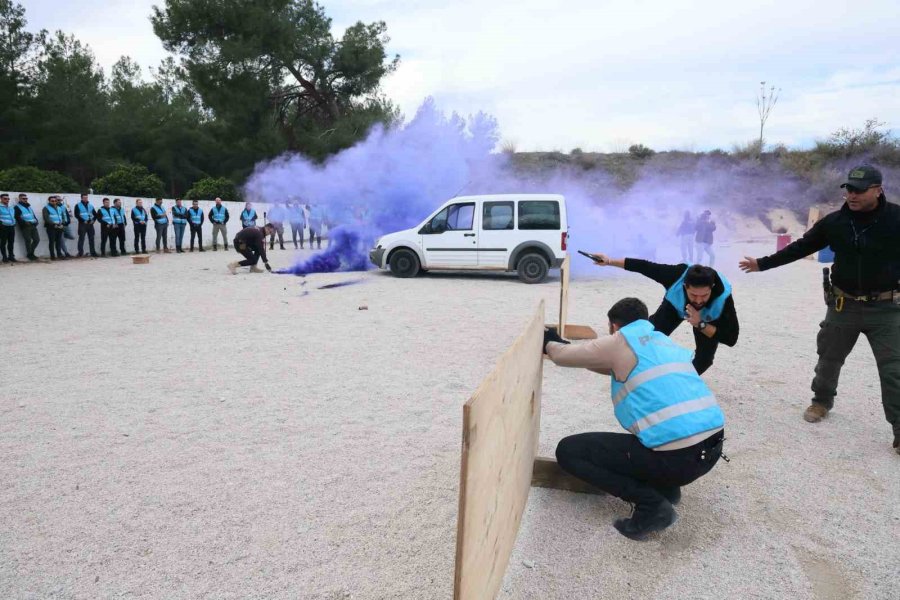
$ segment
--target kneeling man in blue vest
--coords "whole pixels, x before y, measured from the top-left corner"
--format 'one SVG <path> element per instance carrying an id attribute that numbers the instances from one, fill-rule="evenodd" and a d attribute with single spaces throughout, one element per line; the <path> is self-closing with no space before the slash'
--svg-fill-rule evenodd
<path id="1" fill-rule="evenodd" d="M 627 433 L 592 432 L 573 435 L 560 440 L 556 450 L 556 458 L 561 469 L 600 489 L 635 505 L 633 516 L 616 520 L 613 527 L 630 539 L 641 540 L 651 533 L 665 529 L 677 520 L 674 506 L 681 498 L 681 488 L 709 472 L 722 455 L 724 435 L 724 415 L 711 391 L 700 377 L 692 362 L 692 353 L 655 329 L 645 304 L 637 298 L 625 298 L 616 303 L 608 312 L 610 335 L 573 346 L 551 329 L 545 331 L 544 352 L 559 366 L 584 368 L 612 377 L 611 393 L 615 416 Z"/>

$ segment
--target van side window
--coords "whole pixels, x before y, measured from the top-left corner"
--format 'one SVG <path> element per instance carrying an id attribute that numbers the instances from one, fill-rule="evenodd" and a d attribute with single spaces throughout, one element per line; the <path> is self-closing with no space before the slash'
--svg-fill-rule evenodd
<path id="1" fill-rule="evenodd" d="M 518 228 L 521 230 L 559 230 L 561 225 L 559 205 L 558 201 L 519 201 L 518 206 L 519 213 L 518 222 Z"/>
<path id="2" fill-rule="evenodd" d="M 473 228 L 474 214 L 474 203 L 468 203 L 466 204 L 455 204 L 448 207 L 447 226 L 447 230 L 470 230 Z"/>
<path id="3" fill-rule="evenodd" d="M 483 207 L 482 230 L 513 230 L 513 202 L 509 201 L 503 202 L 484 202 Z"/>

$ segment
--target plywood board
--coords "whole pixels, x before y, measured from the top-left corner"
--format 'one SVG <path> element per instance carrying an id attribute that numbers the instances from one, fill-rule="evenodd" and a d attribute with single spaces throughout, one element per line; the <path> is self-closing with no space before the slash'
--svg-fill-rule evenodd
<path id="1" fill-rule="evenodd" d="M 570 324 L 566 326 L 567 335 L 566 339 L 573 340 L 581 340 L 596 339 L 598 336 L 596 332 L 591 327 L 583 325 L 576 325 Z"/>
<path id="2" fill-rule="evenodd" d="M 816 207 L 811 207 L 809 210 L 806 231 L 808 231 L 812 228 L 815 223 L 819 221 L 821 217 L 820 213 L 820 209 Z M 815 260 L 817 256 L 815 252 L 805 258 Z"/>
<path id="3" fill-rule="evenodd" d="M 534 459 L 539 438 L 543 363 L 541 350 L 544 324 L 544 305 L 542 301 L 525 330 L 501 358 L 463 408 L 463 432 L 454 593 L 455 600 L 477 600 L 494 598 L 501 585 L 515 541 L 531 485 Z"/>
<path id="4" fill-rule="evenodd" d="M 560 269 L 561 288 L 560 295 L 558 329 L 558 333 L 561 337 L 566 338 L 566 330 L 570 273 L 570 257 L 567 253 Z"/>
<path id="5" fill-rule="evenodd" d="M 557 489 L 579 493 L 604 494 L 602 490 L 567 473 L 561 469 L 555 458 L 549 457 L 536 457 L 533 465 L 532 486 L 537 487 Z"/>

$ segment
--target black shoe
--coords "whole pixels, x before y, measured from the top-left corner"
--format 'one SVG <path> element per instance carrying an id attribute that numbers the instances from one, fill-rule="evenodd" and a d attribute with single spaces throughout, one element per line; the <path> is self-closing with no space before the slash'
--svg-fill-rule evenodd
<path id="1" fill-rule="evenodd" d="M 619 519 L 615 521 L 614 526 L 622 535 L 636 541 L 643 541 L 650 533 L 663 530 L 672 525 L 678 519 L 677 514 L 669 501 L 665 500 L 656 507 L 648 509 L 639 507 L 635 510 L 631 518 Z"/>
<path id="2" fill-rule="evenodd" d="M 225 251 L 229 250 L 228 249 L 228 245 L 225 245 L 224 248 Z"/>
<path id="3" fill-rule="evenodd" d="M 78 258 L 82 258 L 84 255 L 84 253 L 82 252 L 78 252 L 76 256 Z"/>
<path id="4" fill-rule="evenodd" d="M 99 257 L 100 256 L 96 253 L 94 252 L 93 251 L 90 255 L 95 258 Z"/>
<path id="5" fill-rule="evenodd" d="M 199 252 L 204 252 L 204 250 L 201 246 L 199 249 Z"/>
<path id="6" fill-rule="evenodd" d="M 9 263 L 18 263 L 19 261 L 14 257 L 10 257 L 8 260 Z"/>
<path id="7" fill-rule="evenodd" d="M 190 249 L 191 254 L 192 253 L 194 252 L 194 248 L 192 246 Z"/>
<path id="8" fill-rule="evenodd" d="M 117 257 L 120 255 L 116 252 L 111 252 L 111 256 L 113 257 Z"/>
<path id="9" fill-rule="evenodd" d="M 33 256 L 27 256 L 28 260 L 33 262 L 38 260 L 36 256 L 32 255 Z"/>
<path id="10" fill-rule="evenodd" d="M 212 249 L 213 251 L 217 251 L 218 249 L 217 245 L 213 245 Z"/>
<path id="11" fill-rule="evenodd" d="M 660 487 L 655 489 L 668 500 L 670 504 L 674 505 L 678 505 L 680 501 L 682 496 L 680 487 L 674 486 L 676 487 Z"/>
<path id="12" fill-rule="evenodd" d="M 3 257 L 2 259 L 2 263 L 8 263 L 10 262 L 8 258 L 7 257 Z"/>
<path id="13" fill-rule="evenodd" d="M 280 249 L 282 250 L 286 250 L 285 249 L 284 245 L 280 245 Z"/>

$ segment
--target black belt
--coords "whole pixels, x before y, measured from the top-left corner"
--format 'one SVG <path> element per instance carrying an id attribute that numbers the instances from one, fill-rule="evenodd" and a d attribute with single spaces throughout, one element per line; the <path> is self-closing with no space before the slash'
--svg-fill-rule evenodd
<path id="1" fill-rule="evenodd" d="M 897 293 L 897 290 L 892 290 L 868 293 L 860 295 L 853 295 L 847 293 L 835 286 L 833 286 L 833 290 L 836 297 L 848 299 L 860 302 L 867 302 L 892 300 L 895 293 Z"/>

